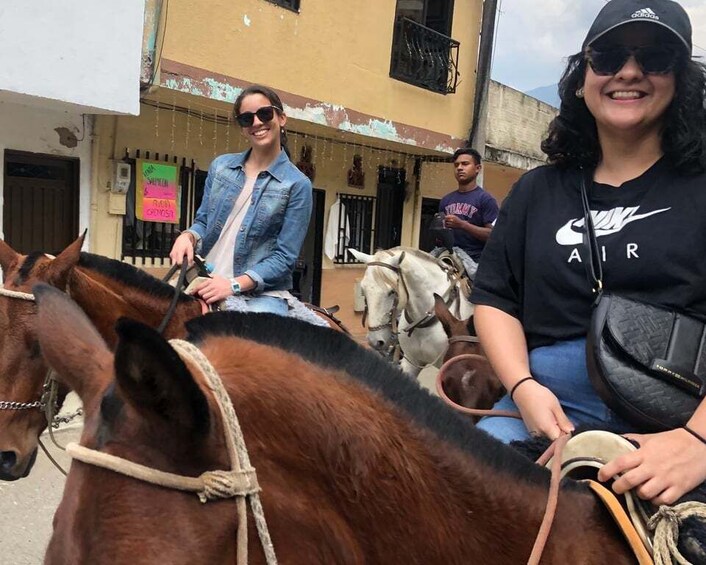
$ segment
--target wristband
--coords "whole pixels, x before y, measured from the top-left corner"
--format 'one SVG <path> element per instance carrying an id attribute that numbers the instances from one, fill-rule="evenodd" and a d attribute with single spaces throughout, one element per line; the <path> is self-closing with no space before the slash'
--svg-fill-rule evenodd
<path id="1" fill-rule="evenodd" d="M 532 376 L 529 376 L 519 380 L 511 389 L 509 393 L 509 396 L 511 400 L 513 400 L 513 396 L 517 388 L 522 384 L 528 381 L 533 380 L 534 380 Z"/>
<path id="2" fill-rule="evenodd" d="M 682 426 L 682 430 L 683 429 L 689 433 L 701 442 L 706 445 L 706 438 L 705 438 L 698 433 L 693 430 L 686 425 Z"/>

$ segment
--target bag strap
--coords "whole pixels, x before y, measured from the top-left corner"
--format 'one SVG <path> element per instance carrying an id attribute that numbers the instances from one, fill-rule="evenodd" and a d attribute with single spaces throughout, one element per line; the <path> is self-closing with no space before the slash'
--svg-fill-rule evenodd
<path id="1" fill-rule="evenodd" d="M 603 292 L 603 277 L 601 257 L 595 233 L 595 228 L 590 210 L 587 190 L 586 187 L 586 179 L 590 174 L 582 174 L 580 185 L 581 196 L 584 215 L 584 229 L 583 241 L 588 251 L 588 260 L 586 264 L 586 268 L 595 298 L 594 306 L 598 302 Z"/>

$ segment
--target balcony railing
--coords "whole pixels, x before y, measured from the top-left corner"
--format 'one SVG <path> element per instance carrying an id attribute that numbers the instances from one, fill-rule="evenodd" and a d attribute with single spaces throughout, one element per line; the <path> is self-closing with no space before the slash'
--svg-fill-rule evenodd
<path id="1" fill-rule="evenodd" d="M 396 21 L 393 41 L 390 74 L 392 78 L 442 94 L 455 93 L 458 81 L 458 60 L 460 43 L 438 32 L 407 18 L 400 18 Z"/>

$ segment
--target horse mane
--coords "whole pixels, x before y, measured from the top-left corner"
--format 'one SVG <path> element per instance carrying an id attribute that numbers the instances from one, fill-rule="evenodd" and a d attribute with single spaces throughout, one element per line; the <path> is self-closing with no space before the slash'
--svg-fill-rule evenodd
<path id="1" fill-rule="evenodd" d="M 378 250 L 374 255 L 374 261 L 382 261 L 403 252 L 407 255 L 410 255 L 423 261 L 437 263 L 435 258 L 429 254 L 416 248 L 401 246 L 383 250 Z M 388 269 L 380 268 L 372 271 L 372 277 L 376 282 L 386 284 L 395 287 L 397 280 L 397 275 Z"/>
<path id="2" fill-rule="evenodd" d="M 375 353 L 360 346 L 346 335 L 295 319 L 265 313 L 215 312 L 186 322 L 189 340 L 198 344 L 210 337 L 238 337 L 277 347 L 300 356 L 308 361 L 332 370 L 343 371 L 364 386 L 381 395 L 410 416 L 417 424 L 476 458 L 519 479 L 525 478 L 534 483 L 548 485 L 549 475 L 546 470 L 534 465 L 526 458 L 482 431 L 475 429 L 470 422 L 448 407 L 437 397 L 431 394 L 408 376 Z"/>
<path id="3" fill-rule="evenodd" d="M 149 274 L 143 270 L 121 261 L 85 252 L 81 252 L 78 266 L 96 272 L 125 285 L 142 290 L 154 296 L 168 300 L 173 298 L 175 289 L 170 285 Z M 194 301 L 193 297 L 180 293 L 179 302 Z"/>
<path id="4" fill-rule="evenodd" d="M 31 252 L 22 263 L 19 268 L 13 284 L 21 285 L 28 279 L 34 267 L 39 259 L 46 258 L 46 254 L 39 252 Z"/>

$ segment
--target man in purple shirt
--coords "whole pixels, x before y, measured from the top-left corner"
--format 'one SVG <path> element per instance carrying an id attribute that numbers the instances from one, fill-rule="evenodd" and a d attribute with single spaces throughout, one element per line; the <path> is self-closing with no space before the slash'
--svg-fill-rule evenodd
<path id="1" fill-rule="evenodd" d="M 459 186 L 456 190 L 444 196 L 440 202 L 439 211 L 445 215 L 445 227 L 453 229 L 455 244 L 466 252 L 474 261 L 478 262 L 486 242 L 489 238 L 493 223 L 496 219 L 498 214 L 498 205 L 494 197 L 482 189 L 477 183 L 477 177 L 482 168 L 480 154 L 473 148 L 461 148 L 454 153 L 453 160 L 455 176 Z"/>

